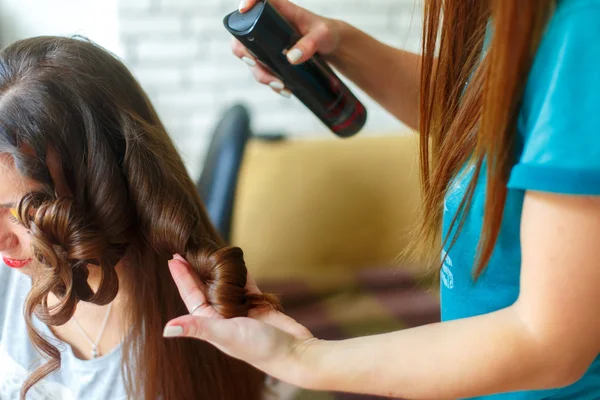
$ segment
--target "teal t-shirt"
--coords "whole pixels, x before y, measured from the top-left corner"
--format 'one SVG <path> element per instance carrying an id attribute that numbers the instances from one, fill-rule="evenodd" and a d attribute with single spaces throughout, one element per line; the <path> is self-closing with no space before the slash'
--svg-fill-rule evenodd
<path id="1" fill-rule="evenodd" d="M 465 224 L 454 246 L 441 252 L 445 259 L 441 271 L 442 320 L 451 320 L 489 313 L 512 305 L 519 295 L 521 261 L 520 226 L 525 191 L 530 190 L 576 195 L 600 195 L 600 0 L 564 0 L 558 1 L 555 12 L 549 23 L 537 54 L 528 80 L 518 121 L 517 160 L 510 174 L 504 219 L 496 246 L 487 268 L 475 284 L 471 277 L 481 231 L 486 185 L 485 170 L 478 183 Z M 574 385 L 561 389 L 512 393 L 484 397 L 491 400 L 552 399 L 600 399 L 600 359 L 596 359 L 584 377 Z M 473 167 L 467 166 L 452 182 L 445 199 L 443 227 L 446 235 L 473 173 Z"/>

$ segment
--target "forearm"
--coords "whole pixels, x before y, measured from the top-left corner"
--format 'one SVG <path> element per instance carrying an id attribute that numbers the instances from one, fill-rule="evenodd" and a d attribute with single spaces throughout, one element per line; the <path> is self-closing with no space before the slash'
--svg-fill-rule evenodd
<path id="1" fill-rule="evenodd" d="M 298 362 L 305 374 L 298 383 L 316 390 L 329 390 L 421 399 L 460 398 L 527 389 L 531 390 L 560 386 L 567 383 L 559 368 L 547 366 L 548 352 L 531 333 L 511 307 L 495 313 L 463 320 L 430 325 L 383 335 L 333 342 L 318 342 L 309 346 L 299 354 Z"/>
<path id="2" fill-rule="evenodd" d="M 421 56 L 385 45 L 363 32 L 341 21 L 335 21 L 340 27 L 341 36 L 339 48 L 327 58 L 336 69 L 356 84 L 394 116 L 412 128 L 418 129 Z"/>

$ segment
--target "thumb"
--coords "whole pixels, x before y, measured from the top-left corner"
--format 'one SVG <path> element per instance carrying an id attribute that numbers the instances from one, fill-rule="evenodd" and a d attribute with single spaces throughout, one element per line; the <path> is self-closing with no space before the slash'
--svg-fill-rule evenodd
<path id="1" fill-rule="evenodd" d="M 316 27 L 298 41 L 295 46 L 286 53 L 287 58 L 291 64 L 300 64 L 310 59 L 318 50 L 320 43 L 327 39 L 328 29 L 325 24 Z"/>
<path id="2" fill-rule="evenodd" d="M 234 334 L 239 331 L 231 325 L 231 320 L 209 318 L 187 315 L 175 319 L 169 322 L 164 329 L 163 336 L 167 338 L 178 337 L 187 337 L 206 341 L 220 348 L 225 348 L 234 341 Z"/>

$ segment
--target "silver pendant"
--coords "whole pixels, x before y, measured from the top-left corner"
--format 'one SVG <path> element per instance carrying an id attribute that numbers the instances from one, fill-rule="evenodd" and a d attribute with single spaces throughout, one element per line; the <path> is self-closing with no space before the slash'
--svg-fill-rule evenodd
<path id="1" fill-rule="evenodd" d="M 92 347 L 92 351 L 91 353 L 92 359 L 94 359 L 98 358 L 99 354 L 97 350 L 97 347 L 95 346 Z"/>

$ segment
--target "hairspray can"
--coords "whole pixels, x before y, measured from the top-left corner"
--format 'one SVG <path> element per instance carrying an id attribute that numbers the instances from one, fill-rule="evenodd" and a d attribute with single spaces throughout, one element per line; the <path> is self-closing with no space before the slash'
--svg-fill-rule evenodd
<path id="1" fill-rule="evenodd" d="M 301 37 L 292 25 L 267 1 L 260 1 L 250 10 L 244 13 L 236 11 L 224 17 L 224 26 L 235 37 L 256 57 L 257 61 L 271 73 L 283 81 L 286 87 L 290 91 L 335 134 L 343 138 L 352 136 L 362 130 L 367 118 L 367 112 L 364 106 L 334 72 L 321 56 L 317 54 L 307 61 L 299 65 L 291 65 L 285 54 Z"/>

